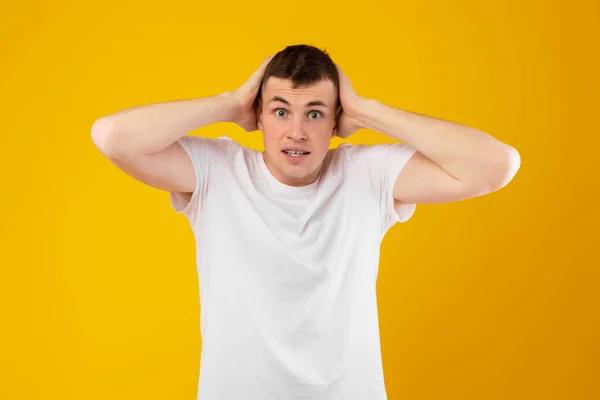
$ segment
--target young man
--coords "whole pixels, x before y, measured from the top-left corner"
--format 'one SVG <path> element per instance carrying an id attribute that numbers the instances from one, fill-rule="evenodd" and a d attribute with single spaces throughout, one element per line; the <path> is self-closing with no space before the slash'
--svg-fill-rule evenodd
<path id="1" fill-rule="evenodd" d="M 174 209 L 188 218 L 195 236 L 200 287 L 202 348 L 198 397 L 202 400 L 310 400 L 386 400 L 379 341 L 376 284 L 381 240 L 392 224 L 410 219 L 418 203 L 441 203 L 480 196 L 504 187 L 512 178 L 521 164 L 517 150 L 476 129 L 393 108 L 357 95 L 347 77 L 325 52 L 308 45 L 290 46 L 266 60 L 239 89 L 211 97 L 139 106 L 97 120 L 91 129 L 94 143 L 114 164 L 139 181 L 169 192 Z M 234 122 L 247 131 L 261 130 L 264 135 L 264 152 L 254 151 L 226 138 L 214 139 L 185 135 L 192 130 L 216 122 Z M 345 145 L 329 150 L 330 140 L 336 135 L 344 138 L 361 128 L 373 129 L 405 144 Z"/>

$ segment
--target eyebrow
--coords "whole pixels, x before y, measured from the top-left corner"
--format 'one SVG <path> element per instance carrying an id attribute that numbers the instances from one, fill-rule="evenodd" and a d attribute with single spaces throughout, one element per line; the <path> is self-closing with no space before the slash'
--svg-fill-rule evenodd
<path id="1" fill-rule="evenodd" d="M 318 100 L 313 100 L 305 104 L 305 107 L 318 106 L 328 107 L 327 106 L 323 101 Z M 276 101 L 281 102 L 289 106 L 291 105 L 290 102 L 283 98 L 279 96 L 274 96 L 268 103 Z"/>

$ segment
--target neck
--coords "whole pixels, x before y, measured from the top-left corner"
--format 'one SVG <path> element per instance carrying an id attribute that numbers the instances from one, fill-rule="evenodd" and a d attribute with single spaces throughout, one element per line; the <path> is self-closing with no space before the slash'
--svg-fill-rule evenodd
<path id="1" fill-rule="evenodd" d="M 262 156 L 264 161 L 267 168 L 276 179 L 285 185 L 297 187 L 306 186 L 311 184 L 315 182 L 318 178 L 320 174 L 323 167 L 323 163 L 314 171 L 307 176 L 299 177 L 292 177 L 286 176 L 282 174 L 273 166 L 271 164 L 267 157 L 266 152 L 262 152 Z"/>

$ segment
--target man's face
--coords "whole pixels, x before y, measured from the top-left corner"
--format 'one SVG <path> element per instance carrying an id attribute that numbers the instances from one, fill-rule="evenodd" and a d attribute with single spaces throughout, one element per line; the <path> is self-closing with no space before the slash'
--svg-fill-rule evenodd
<path id="1" fill-rule="evenodd" d="M 262 107 L 257 114 L 258 128 L 263 132 L 265 149 L 264 159 L 272 174 L 281 182 L 291 186 L 302 186 L 313 182 L 318 176 L 322 163 L 328 152 L 330 141 L 335 134 L 338 93 L 332 80 L 323 80 L 310 86 L 293 89 L 291 80 L 270 77 L 263 87 L 262 94 Z M 300 155 L 289 151 L 296 150 L 306 152 Z"/>

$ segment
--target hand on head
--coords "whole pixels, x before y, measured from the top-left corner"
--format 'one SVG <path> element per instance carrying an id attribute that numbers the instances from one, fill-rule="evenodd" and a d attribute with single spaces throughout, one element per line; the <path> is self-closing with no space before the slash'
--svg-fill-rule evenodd
<path id="1" fill-rule="evenodd" d="M 259 68 L 254 71 L 245 83 L 233 92 L 233 95 L 238 108 L 235 122 L 244 129 L 249 132 L 255 131 L 257 128 L 255 103 L 266 67 L 274 56 L 273 54 L 263 61 Z"/>
<path id="2" fill-rule="evenodd" d="M 336 136 L 343 138 L 347 138 L 348 137 L 358 130 L 364 127 L 359 120 L 359 112 L 364 105 L 365 99 L 357 94 L 354 90 L 347 76 L 336 63 L 339 77 L 339 93 L 341 105 L 341 112 L 336 129 Z"/>
<path id="3" fill-rule="evenodd" d="M 255 70 L 244 84 L 232 92 L 237 109 L 236 112 L 235 122 L 245 130 L 251 132 L 258 129 L 256 117 L 258 97 L 260 94 L 260 87 L 265 70 L 267 66 L 274 56 L 274 54 L 265 59 L 259 67 Z M 343 138 L 347 138 L 355 132 L 363 127 L 358 118 L 361 107 L 364 107 L 365 99 L 357 94 L 354 90 L 349 79 L 336 63 L 339 76 L 339 95 L 341 104 L 340 114 L 336 128 L 336 136 Z"/>

